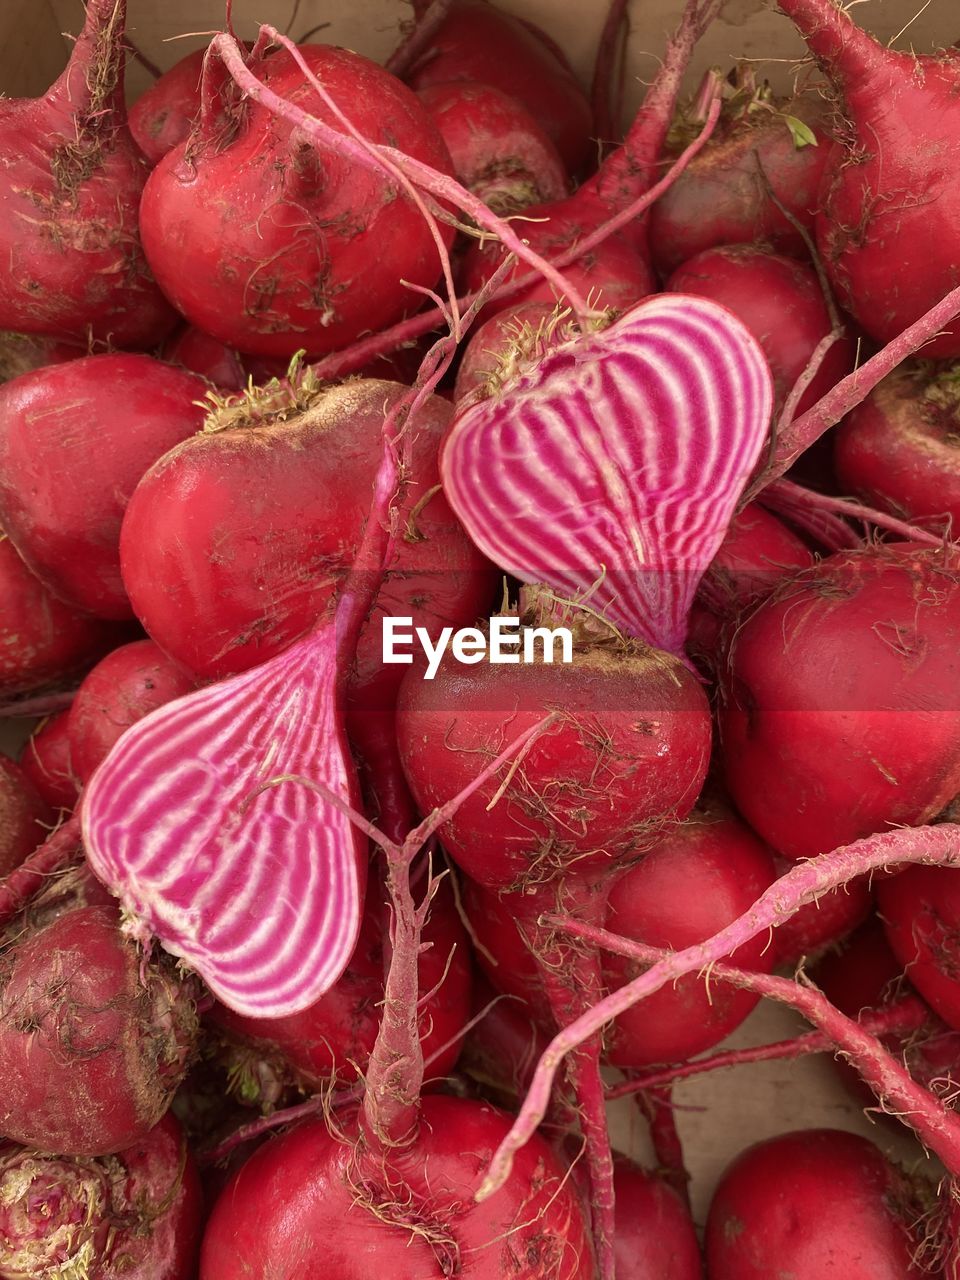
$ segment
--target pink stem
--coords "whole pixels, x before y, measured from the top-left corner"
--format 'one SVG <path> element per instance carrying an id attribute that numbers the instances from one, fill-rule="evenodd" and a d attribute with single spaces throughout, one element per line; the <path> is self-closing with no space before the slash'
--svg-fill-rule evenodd
<path id="1" fill-rule="evenodd" d="M 615 109 L 613 88 L 618 60 L 618 52 L 624 47 L 629 31 L 629 23 L 627 17 L 628 0 L 611 0 L 606 20 L 601 34 L 595 61 L 591 92 L 594 131 L 597 140 L 601 144 L 617 141 L 620 133 L 619 112 Z"/>
<path id="2" fill-rule="evenodd" d="M 630 1079 L 607 1089 L 606 1098 L 611 1101 L 719 1069 L 768 1061 L 789 1060 L 808 1055 L 835 1051 L 836 1043 L 822 1031 L 811 1031 L 788 1040 L 757 1046 L 740 1047 L 721 1051 L 687 1062 L 631 1075 Z M 904 1036 L 920 1029 L 930 1020 L 930 1010 L 917 996 L 907 996 L 884 1009 L 863 1011 L 856 1019 L 868 1032 L 879 1038 L 887 1036 Z"/>
<path id="3" fill-rule="evenodd" d="M 649 190 L 562 253 L 551 260 L 555 267 L 561 268 L 569 265 L 637 218 L 668 190 L 707 143 L 719 118 L 721 103 L 714 101 L 700 134 L 685 150 L 664 177 Z M 370 361 L 430 332 L 446 319 L 443 310 L 435 307 L 417 314 L 379 333 L 363 339 L 340 352 L 333 353 L 312 365 L 313 370 L 319 378 L 333 380 L 361 368 Z M 537 282 L 539 275 L 535 270 L 519 275 L 497 287 L 490 295 L 491 300 L 502 300 Z M 474 302 L 479 295 L 471 294 L 458 298 L 458 305 L 462 308 Z"/>
<path id="4" fill-rule="evenodd" d="M 743 502 L 749 502 L 768 484 L 783 475 L 802 453 L 863 400 L 896 367 L 914 354 L 960 313 L 960 288 L 956 288 L 863 365 L 843 379 L 813 406 L 787 426 L 779 435 L 770 464 L 752 485 Z"/>
<path id="5" fill-rule="evenodd" d="M 82 858 L 82 846 L 79 816 L 73 815 L 65 820 L 22 864 L 0 881 L 0 927 L 7 925 L 29 902 L 51 877 Z"/>
<path id="6" fill-rule="evenodd" d="M 851 20 L 847 13 L 830 0 L 777 0 L 779 9 L 797 26 L 807 45 L 829 76 L 836 81 L 853 84 L 864 80 L 868 72 L 886 61 L 887 51 Z"/>
<path id="7" fill-rule="evenodd" d="M 420 55 L 428 46 L 430 41 L 442 25 L 453 6 L 453 0 L 434 0 L 416 21 L 414 26 L 386 62 L 385 67 L 392 74 L 402 79 L 410 69 Z"/>
<path id="8" fill-rule="evenodd" d="M 923 1143 L 941 1159 L 951 1174 L 960 1174 L 960 1117 L 944 1105 L 943 1101 L 912 1079 L 908 1072 L 862 1024 L 842 1013 L 816 988 L 787 978 L 745 971 L 718 961 L 707 966 L 706 980 L 715 977 L 734 986 L 790 1005 L 821 1030 L 852 1063 L 879 1099 L 885 1111 L 913 1128 Z M 677 954 L 642 944 L 564 917 L 554 917 L 550 923 L 598 947 L 647 964 L 668 963 Z"/>
<path id="9" fill-rule="evenodd" d="M 903 539 L 938 548 L 944 546 L 944 539 L 886 513 L 852 501 L 811 491 L 788 480 L 780 479 L 772 483 L 762 492 L 760 500 L 775 511 L 780 497 L 786 500 L 781 508 L 787 515 L 801 508 L 861 520 L 896 534 Z"/>
<path id="10" fill-rule="evenodd" d="M 658 1170 L 666 1182 L 675 1189 L 689 1207 L 689 1185 L 690 1177 L 685 1166 L 682 1144 L 676 1122 L 676 1115 L 669 1086 L 645 1090 L 638 1101 L 648 1121 L 650 1136 L 657 1162 Z"/>
<path id="11" fill-rule="evenodd" d="M 76 689 L 36 695 L 13 700 L 0 706 L 0 718 L 32 718 L 48 716 L 67 709 L 71 706 L 76 694 Z"/>
<path id="12" fill-rule="evenodd" d="M 210 48 L 219 54 L 232 77 L 248 96 L 272 113 L 282 118 L 320 145 L 346 155 L 358 164 L 383 176 L 389 164 L 436 199 L 456 205 L 486 231 L 498 237 L 506 248 L 548 280 L 561 296 L 566 296 L 577 315 L 586 322 L 596 314 L 579 292 L 559 271 L 522 241 L 510 224 L 494 214 L 482 202 L 453 179 L 394 148 L 370 143 L 361 146 L 356 140 L 326 124 L 272 91 L 250 71 L 236 42 L 221 32 L 212 40 Z M 286 48 L 327 105 L 336 110 L 336 105 L 316 80 L 296 46 L 273 27 L 263 24 L 260 33 Z"/>
<path id="13" fill-rule="evenodd" d="M 758 500 L 770 510 L 784 516 L 831 552 L 847 549 L 856 549 L 863 546 L 863 540 L 849 524 L 831 509 L 810 499 L 820 496 L 789 482 L 780 479 L 764 489 Z"/>
<path id="14" fill-rule="evenodd" d="M 770 930 L 825 893 L 875 869 L 900 863 L 919 863 L 927 865 L 960 866 L 960 824 L 945 824 L 878 833 L 793 867 L 766 890 L 748 911 L 713 937 L 662 960 L 605 999 L 558 1034 L 549 1044 L 536 1069 L 533 1082 L 512 1129 L 495 1153 L 476 1199 L 481 1200 L 492 1194 L 509 1176 L 514 1152 L 522 1148 L 535 1131 L 546 1110 L 555 1073 L 565 1054 L 619 1015 L 671 981 L 714 964 L 757 935 Z"/>

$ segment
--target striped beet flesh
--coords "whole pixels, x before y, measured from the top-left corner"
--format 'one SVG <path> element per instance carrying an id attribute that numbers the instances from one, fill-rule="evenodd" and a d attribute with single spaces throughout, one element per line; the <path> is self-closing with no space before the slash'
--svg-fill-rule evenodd
<path id="1" fill-rule="evenodd" d="M 566 598 L 586 603 L 624 632 L 672 653 L 682 653 L 693 598 L 700 579 L 718 549 L 767 434 L 773 402 L 772 378 L 758 343 L 734 315 L 710 300 L 677 294 L 657 296 L 636 306 L 604 329 L 552 347 L 504 388 L 466 410 L 453 424 L 442 447 L 441 472 L 446 497 L 477 546 L 497 564 L 527 583 L 544 583 Z"/>
<path id="2" fill-rule="evenodd" d="M 86 855 L 95 873 L 122 902 L 129 932 L 145 941 L 152 937 L 196 972 L 225 1005 L 243 1015 L 274 1017 L 295 1013 L 314 1003 L 341 975 L 356 944 L 365 882 L 366 844 L 344 812 L 302 780 L 318 783 L 355 808 L 358 802 L 357 779 L 343 729 L 337 691 L 337 631 L 329 622 L 262 666 L 168 703 L 129 728 L 91 778 L 81 804 Z"/>

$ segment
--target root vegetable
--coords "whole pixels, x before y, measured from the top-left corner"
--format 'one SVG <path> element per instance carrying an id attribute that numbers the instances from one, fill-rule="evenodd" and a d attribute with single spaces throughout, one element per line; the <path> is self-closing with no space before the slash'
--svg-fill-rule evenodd
<path id="1" fill-rule="evenodd" d="M 200 108 L 200 85 L 205 49 L 199 49 L 180 59 L 151 85 L 129 109 L 129 128 L 134 140 L 151 166 L 155 165 L 173 148 L 186 140 L 190 133 Z"/>
<path id="2" fill-rule="evenodd" d="M 62 711 L 42 722 L 30 737 L 20 762 L 21 769 L 46 803 L 54 809 L 73 810 L 80 788 L 70 758 L 69 711 Z"/>
<path id="3" fill-rule="evenodd" d="M 0 877 L 6 876 L 43 842 L 53 822 L 53 811 L 22 769 L 5 755 L 0 755 Z"/>

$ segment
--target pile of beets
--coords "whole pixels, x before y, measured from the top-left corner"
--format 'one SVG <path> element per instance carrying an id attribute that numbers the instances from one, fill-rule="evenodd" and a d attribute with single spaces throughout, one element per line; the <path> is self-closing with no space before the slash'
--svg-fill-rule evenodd
<path id="1" fill-rule="evenodd" d="M 388 64 L 265 25 L 236 35 L 232 24 L 162 74 L 128 112 L 126 0 L 91 0 L 64 73 L 41 99 L 0 101 L 0 711 L 20 752 L 0 759 L 0 1279 L 13 1280 L 469 1280 L 960 1280 L 960 755 L 960 268 L 960 50 L 902 53 L 879 43 L 832 0 L 777 0 L 810 48 L 790 99 L 776 98 L 751 60 L 679 97 L 691 54 L 721 0 L 687 0 L 638 115 L 623 132 L 618 87 L 627 5 L 612 0 L 588 93 L 549 34 L 485 0 L 418 0 Z M 857 1132 L 799 1129 L 746 1148 L 721 1176 L 705 1223 L 693 1223 L 673 1083 L 702 1071 L 831 1054 L 858 1104 L 917 1136 L 916 1161 L 901 1169 Z M 792 1007 L 810 1026 L 779 1044 L 717 1049 L 764 998 Z M 628 1097 L 649 1128 L 655 1169 L 610 1149 L 608 1103 Z"/>

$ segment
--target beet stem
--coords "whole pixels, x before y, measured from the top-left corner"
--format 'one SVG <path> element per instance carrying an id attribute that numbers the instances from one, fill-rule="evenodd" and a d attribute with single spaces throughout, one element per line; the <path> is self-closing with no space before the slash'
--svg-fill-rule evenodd
<path id="1" fill-rule="evenodd" d="M 850 86 L 863 81 L 872 70 L 896 55 L 892 55 L 852 21 L 846 12 L 835 5 L 832 0 L 778 0 L 778 7 L 797 27 L 809 48 L 828 75 L 836 81 Z"/>
<path id="2" fill-rule="evenodd" d="M 646 996 L 674 980 L 718 962 L 745 943 L 794 915 L 803 905 L 861 875 L 880 868 L 899 863 L 960 867 L 960 824 L 946 824 L 881 832 L 794 866 L 758 899 L 751 909 L 713 937 L 659 961 L 627 985 L 609 994 L 604 1000 L 554 1037 L 539 1061 L 530 1087 L 513 1127 L 492 1158 L 487 1175 L 476 1196 L 479 1201 L 494 1193 L 509 1176 L 514 1152 L 522 1148 L 536 1130 L 548 1107 L 552 1082 L 565 1054 Z M 953 1117 L 951 1121 L 960 1127 L 960 1119 Z"/>
<path id="3" fill-rule="evenodd" d="M 402 79 L 422 52 L 427 48 L 431 39 L 443 23 L 453 6 L 453 0 L 433 0 L 428 8 L 417 18 L 413 27 L 391 55 L 385 64 L 385 69 L 395 76 Z"/>
<path id="4" fill-rule="evenodd" d="M 676 1112 L 673 1104 L 670 1087 L 649 1087 L 643 1091 L 638 1101 L 648 1121 L 650 1137 L 657 1161 L 658 1170 L 666 1182 L 676 1190 L 689 1208 L 690 1204 L 689 1187 L 690 1177 L 685 1166 L 682 1144 L 676 1122 Z"/>
<path id="5" fill-rule="evenodd" d="M 4 926 L 23 909 L 50 877 L 69 866 L 74 860 L 79 861 L 82 854 L 80 818 L 75 814 L 68 818 L 32 853 L 0 883 L 0 927 Z"/>
<path id="6" fill-rule="evenodd" d="M 902 538 L 940 549 L 944 544 L 944 539 L 938 536 L 889 514 L 850 500 L 812 491 L 785 479 L 779 479 L 768 486 L 760 496 L 760 502 L 774 510 L 780 509 L 787 515 L 802 507 L 824 513 L 834 513 L 840 516 L 861 520 L 898 535 Z M 787 499 L 782 503 L 778 502 L 780 498 Z"/>

